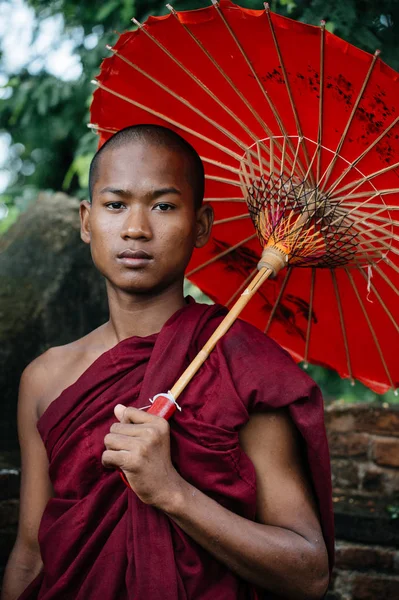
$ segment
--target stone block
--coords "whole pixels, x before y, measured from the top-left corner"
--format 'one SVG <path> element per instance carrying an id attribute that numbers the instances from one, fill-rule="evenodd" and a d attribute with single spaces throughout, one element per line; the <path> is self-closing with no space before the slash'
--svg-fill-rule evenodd
<path id="1" fill-rule="evenodd" d="M 337 459 L 332 459 L 331 463 L 332 471 L 332 482 L 334 488 L 357 490 L 359 483 L 358 466 L 355 461 L 351 460 Z"/>
<path id="2" fill-rule="evenodd" d="M 346 432 L 355 431 L 369 433 L 379 435 L 389 435 L 394 436 L 398 434 L 399 430 L 399 407 L 394 406 L 390 406 L 386 408 L 376 405 L 362 404 L 356 405 L 341 406 L 333 405 L 327 408 L 325 412 L 326 427 L 328 431 Z"/>
<path id="3" fill-rule="evenodd" d="M 399 598 L 399 576 L 384 576 L 376 574 L 370 574 L 362 573 L 356 575 L 353 582 L 352 593 L 352 600 L 393 600 Z"/>
<path id="4" fill-rule="evenodd" d="M 355 495 L 354 496 L 342 494 L 338 496 L 334 495 L 334 511 L 336 535 L 336 540 L 343 540 L 357 544 L 368 544 L 389 547 L 399 547 L 399 519 L 393 519 L 387 509 L 387 500 L 378 493 L 374 497 Z M 395 571 L 399 568 L 399 564 L 396 564 Z"/>
<path id="5" fill-rule="evenodd" d="M 339 540 L 336 544 L 336 568 L 347 570 L 370 570 L 394 572 L 397 570 L 397 565 L 399 557 L 399 551 L 394 548 L 388 548 L 372 545 L 346 543 Z"/>
<path id="6" fill-rule="evenodd" d="M 355 417 L 351 413 L 345 412 L 344 413 L 340 412 L 336 413 L 330 412 L 327 410 L 325 413 L 325 417 L 326 427 L 328 432 L 339 432 L 343 433 L 350 432 L 354 431 L 355 427 Z"/>
<path id="7" fill-rule="evenodd" d="M 367 457 L 370 441 L 370 435 L 363 433 L 343 433 L 334 431 L 329 433 L 328 438 L 331 457 Z"/>
<path id="8" fill-rule="evenodd" d="M 367 492 L 380 493 L 384 493 L 384 472 L 377 467 L 371 466 L 365 469 L 361 476 L 362 482 L 362 489 Z"/>
<path id="9" fill-rule="evenodd" d="M 380 465 L 392 467 L 399 467 L 399 438 L 389 437 L 373 437 L 372 442 L 372 457 L 375 462 Z"/>

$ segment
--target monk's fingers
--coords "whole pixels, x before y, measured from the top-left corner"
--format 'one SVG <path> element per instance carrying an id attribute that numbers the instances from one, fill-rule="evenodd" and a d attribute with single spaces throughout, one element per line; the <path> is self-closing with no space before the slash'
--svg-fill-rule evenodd
<path id="1" fill-rule="evenodd" d="M 126 435 L 115 433 L 108 433 L 104 438 L 104 444 L 107 449 L 112 450 L 126 450 L 130 451 L 135 449 L 135 445 L 138 443 L 137 436 L 131 435 Z"/>
<path id="2" fill-rule="evenodd" d="M 160 417 L 150 414 L 143 410 L 140 410 L 132 407 L 125 408 L 122 416 L 121 423 L 129 423 L 140 424 L 161 422 L 168 423 Z"/>
<path id="3" fill-rule="evenodd" d="M 117 450 L 119 451 L 111 450 L 105 450 L 102 455 L 102 463 L 104 467 L 109 468 L 127 468 L 127 466 L 130 462 L 130 452 L 125 450 Z"/>
<path id="4" fill-rule="evenodd" d="M 156 441 L 169 434 L 169 426 L 167 422 L 163 423 L 152 422 L 144 424 L 120 423 L 111 424 L 110 431 L 112 433 L 134 437 L 138 437 L 152 441 Z"/>
<path id="5" fill-rule="evenodd" d="M 140 443 L 137 443 L 131 450 L 123 449 L 116 450 L 114 449 L 108 449 L 103 452 L 102 457 L 102 463 L 104 467 L 111 468 L 119 468 L 131 473 L 138 472 L 142 468 L 143 464 L 148 463 L 149 457 L 148 448 L 144 445 Z"/>

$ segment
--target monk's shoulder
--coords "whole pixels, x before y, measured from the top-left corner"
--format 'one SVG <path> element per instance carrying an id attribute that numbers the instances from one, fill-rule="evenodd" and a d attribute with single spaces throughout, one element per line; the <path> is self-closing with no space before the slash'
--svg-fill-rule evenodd
<path id="1" fill-rule="evenodd" d="M 299 396 L 306 395 L 316 384 L 304 370 L 300 368 L 291 355 L 274 340 L 254 326 L 242 320 L 238 319 L 226 335 L 221 346 L 225 359 L 229 365 L 234 381 L 241 379 L 261 388 L 267 389 L 276 388 L 279 394 L 288 393 L 292 387 Z"/>
<path id="2" fill-rule="evenodd" d="M 50 403 L 60 395 L 62 391 L 74 383 L 105 349 L 101 343 L 101 337 L 97 329 L 83 337 L 67 344 L 50 348 L 31 362 L 25 369 L 21 378 L 21 390 L 29 390 L 30 401 L 34 404 L 38 418 L 47 409 Z"/>
<path id="3" fill-rule="evenodd" d="M 226 336 L 227 345 L 235 349 L 235 354 L 238 351 L 252 360 L 256 356 L 262 356 L 270 358 L 276 358 L 284 362 L 288 365 L 295 364 L 289 353 L 279 344 L 255 326 L 238 318 Z"/>

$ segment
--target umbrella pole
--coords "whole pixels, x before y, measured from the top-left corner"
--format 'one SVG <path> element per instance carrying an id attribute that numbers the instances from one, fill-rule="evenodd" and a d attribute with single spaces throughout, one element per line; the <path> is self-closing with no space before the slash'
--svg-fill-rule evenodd
<path id="1" fill-rule="evenodd" d="M 175 399 L 179 396 L 205 361 L 217 343 L 221 338 L 231 327 L 241 312 L 260 287 L 270 276 L 275 274 L 275 270 L 267 266 L 261 266 L 260 270 L 244 291 L 223 320 L 192 362 L 183 373 L 171 389 L 170 391 Z"/>

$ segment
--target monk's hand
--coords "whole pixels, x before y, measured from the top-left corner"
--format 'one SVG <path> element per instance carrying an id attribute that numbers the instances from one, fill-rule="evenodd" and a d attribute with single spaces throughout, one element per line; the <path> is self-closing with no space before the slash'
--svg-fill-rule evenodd
<path id="1" fill-rule="evenodd" d="M 144 503 L 153 505 L 162 510 L 167 510 L 167 506 L 179 488 L 182 479 L 173 466 L 170 453 L 170 430 L 168 422 L 164 419 L 133 408 L 118 404 L 114 410 L 115 416 L 121 422 L 112 424 L 110 431 L 104 438 L 105 450 L 102 456 L 102 464 L 108 468 L 118 468 L 122 470 L 131 487 L 137 495 Z"/>

